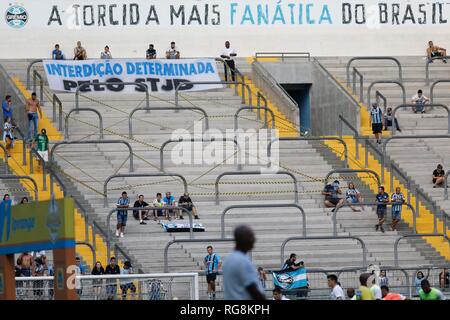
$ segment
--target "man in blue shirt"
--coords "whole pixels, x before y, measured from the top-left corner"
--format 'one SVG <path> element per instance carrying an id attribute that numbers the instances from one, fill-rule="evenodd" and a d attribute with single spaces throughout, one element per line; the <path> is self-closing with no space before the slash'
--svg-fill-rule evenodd
<path id="1" fill-rule="evenodd" d="M 260 286 L 256 268 L 251 261 L 247 253 L 253 248 L 255 241 L 255 236 L 251 228 L 242 224 L 234 229 L 235 250 L 225 259 L 223 267 L 224 287 L 224 300 L 265 300 L 266 298 Z"/>
<path id="2" fill-rule="evenodd" d="M 208 245 L 207 249 L 208 255 L 206 255 L 203 262 L 205 266 L 206 272 L 206 278 L 208 285 L 208 298 L 211 300 L 215 300 L 216 295 L 215 294 L 215 283 L 217 274 L 220 268 L 221 268 L 222 262 L 219 255 L 213 253 L 213 247 Z"/>
<path id="3" fill-rule="evenodd" d="M 117 223 L 116 236 L 119 237 L 119 235 L 122 239 L 124 236 L 124 232 L 127 221 L 128 210 L 118 210 L 117 213 Z M 117 208 L 128 208 L 129 206 L 130 201 L 127 195 L 127 192 L 123 191 L 125 192 L 122 192 L 122 197 L 118 199 L 117 206 Z"/>
<path id="4" fill-rule="evenodd" d="M 162 199 L 165 206 L 176 206 L 175 198 L 171 195 L 171 192 L 166 192 L 166 194 L 164 198 Z M 165 210 L 165 213 L 167 220 L 171 221 L 170 215 L 175 211 L 172 209 L 167 209 L 169 210 Z M 181 215 L 180 219 L 184 219 Z"/>
<path id="5" fill-rule="evenodd" d="M 384 221 L 385 223 L 385 218 L 387 210 L 387 207 L 385 203 L 389 203 L 389 197 L 388 193 L 385 192 L 385 190 L 384 186 L 380 186 L 378 190 L 379 191 L 377 195 L 376 194 L 376 199 L 377 203 L 383 203 L 377 206 L 377 214 L 379 222 L 379 223 L 375 225 L 376 232 L 380 229 L 383 234 L 385 231 L 383 227 Z"/>
<path id="6" fill-rule="evenodd" d="M 392 205 L 392 222 L 391 227 L 392 231 L 395 231 L 397 225 L 401 219 L 401 214 L 402 206 L 405 202 L 405 200 L 404 196 L 401 192 L 401 191 L 400 187 L 396 187 L 396 191 L 391 197 L 391 201 L 398 204 Z"/>
<path id="7" fill-rule="evenodd" d="M 12 104 L 11 97 L 10 95 L 6 95 L 5 99 L 2 103 L 2 107 L 4 123 L 6 120 L 6 119 L 10 117 L 12 120 L 13 118 L 13 108 Z M 13 123 L 13 120 L 12 121 Z"/>
<path id="8" fill-rule="evenodd" d="M 372 104 L 372 108 L 370 111 L 372 130 L 374 134 L 378 144 L 381 144 L 381 137 L 383 126 L 383 112 L 376 102 Z"/>
<path id="9" fill-rule="evenodd" d="M 55 60 L 64 60 L 64 57 L 62 51 L 61 51 L 58 43 L 57 45 L 56 43 L 55 48 L 52 52 L 52 59 Z"/>

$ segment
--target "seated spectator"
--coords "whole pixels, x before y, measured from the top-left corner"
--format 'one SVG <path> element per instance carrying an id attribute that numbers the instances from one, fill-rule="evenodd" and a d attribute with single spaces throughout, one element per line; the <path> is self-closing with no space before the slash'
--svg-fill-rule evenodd
<path id="1" fill-rule="evenodd" d="M 29 202 L 29 199 L 27 197 L 23 197 L 20 202 L 20 204 L 25 204 Z"/>
<path id="2" fill-rule="evenodd" d="M 355 204 L 363 202 L 363 201 L 362 197 L 360 193 L 355 187 L 354 183 L 350 182 L 349 184 L 348 182 L 348 189 L 346 192 L 346 200 L 349 205 L 349 206 L 354 212 L 358 212 L 362 211 L 360 209 L 356 209 L 354 205 L 353 207 L 351 204 Z"/>
<path id="3" fill-rule="evenodd" d="M 389 292 L 389 288 L 387 285 L 383 285 L 381 286 L 382 300 L 406 300 L 406 297 L 398 293 L 391 293 Z"/>
<path id="4" fill-rule="evenodd" d="M 392 119 L 394 121 L 396 128 L 397 131 L 401 132 L 398 121 L 396 117 L 394 119 L 392 116 L 392 108 L 390 107 L 388 107 L 385 114 L 384 115 L 384 131 L 389 130 L 390 127 L 392 127 L 393 123 Z"/>
<path id="5" fill-rule="evenodd" d="M 156 59 L 157 55 L 157 53 L 155 49 L 154 50 L 154 45 L 152 44 L 150 44 L 148 49 L 146 51 L 146 59 Z"/>
<path id="6" fill-rule="evenodd" d="M 195 219 L 199 219 L 196 207 L 194 206 L 192 201 L 190 197 L 189 198 L 189 193 L 184 193 L 184 195 L 179 198 L 178 204 L 179 206 L 184 208 L 193 213 Z M 184 212 L 181 209 L 180 211 L 180 219 L 183 219 L 182 213 Z"/>
<path id="7" fill-rule="evenodd" d="M 177 49 L 175 45 L 175 42 L 171 42 L 171 46 L 166 52 L 166 59 L 180 59 L 180 53 Z"/>
<path id="8" fill-rule="evenodd" d="M 429 41 L 428 43 L 427 54 L 428 61 L 431 63 L 433 63 L 433 58 L 438 57 L 442 57 L 443 59 L 441 60 L 445 63 L 447 63 L 447 59 L 445 57 L 447 56 L 446 51 L 447 50 L 438 46 L 434 45 L 433 41 Z"/>
<path id="9" fill-rule="evenodd" d="M 144 220 L 148 220 L 148 211 L 146 210 L 133 210 L 133 216 L 137 219 L 139 219 L 141 225 L 145 225 L 146 224 L 144 221 Z M 133 206 L 135 208 L 142 208 L 147 207 L 150 205 L 144 201 L 144 197 L 143 195 L 139 195 L 137 202 L 136 200 Z"/>
<path id="10" fill-rule="evenodd" d="M 439 278 L 440 288 L 444 290 L 450 288 L 450 274 L 448 268 L 444 268 L 442 272 L 439 274 Z"/>
<path id="11" fill-rule="evenodd" d="M 295 253 L 291 253 L 290 256 L 290 258 L 286 260 L 281 269 L 281 270 L 285 271 L 290 271 L 300 269 L 301 267 L 302 262 L 298 263 L 296 263 L 296 261 L 297 257 Z"/>
<path id="12" fill-rule="evenodd" d="M 280 288 L 274 288 L 272 292 L 273 294 L 273 299 L 271 300 L 279 300 L 277 301 L 286 300 L 291 300 L 287 298 L 282 294 L 282 292 Z"/>
<path id="13" fill-rule="evenodd" d="M 62 50 L 61 52 L 60 47 L 58 43 L 57 45 L 56 43 L 55 48 L 52 52 L 52 59 L 55 60 L 64 60 L 64 56 Z"/>
<path id="14" fill-rule="evenodd" d="M 421 89 L 419 89 L 417 93 L 417 94 L 412 97 L 412 104 L 414 104 L 417 106 L 413 107 L 414 114 L 415 113 L 420 112 L 421 114 L 425 113 L 425 104 L 429 102 L 429 98 L 423 95 L 423 93 Z"/>
<path id="15" fill-rule="evenodd" d="M 156 198 L 153 202 L 153 206 L 157 208 L 162 208 L 164 205 L 162 198 L 162 194 L 161 193 L 157 193 Z M 157 217 L 159 216 L 163 216 L 164 214 L 164 213 L 162 209 L 156 209 L 158 210 L 153 210 L 154 217 L 154 221 L 157 221 Z"/>
<path id="16" fill-rule="evenodd" d="M 112 59 L 112 55 L 110 51 L 109 46 L 105 46 L 104 51 L 101 52 L 100 58 L 103 59 Z"/>
<path id="17" fill-rule="evenodd" d="M 176 202 L 174 197 L 171 194 L 171 192 L 166 192 L 166 194 L 164 198 L 162 199 L 164 206 L 176 206 Z M 169 220 L 171 220 L 170 215 L 171 214 L 175 212 L 175 219 L 177 218 L 176 216 L 176 212 L 179 210 L 170 209 L 166 209 L 165 212 L 166 218 Z M 180 219 L 184 219 L 181 215 Z"/>
<path id="18" fill-rule="evenodd" d="M 20 277 L 21 275 L 21 267 L 22 261 L 20 257 L 18 259 L 17 257 L 15 268 L 15 277 Z"/>
<path id="19" fill-rule="evenodd" d="M 321 194 L 325 196 L 325 200 L 324 203 L 327 208 L 331 208 L 330 207 L 334 208 L 343 204 L 344 200 L 339 197 L 339 195 L 343 193 L 342 192 L 339 186 L 339 182 L 340 181 L 336 180 L 331 184 L 327 184 Z M 331 211 L 333 212 L 336 210 L 334 209 Z"/>
<path id="20" fill-rule="evenodd" d="M 131 280 L 132 279 L 122 279 L 121 282 L 120 286 L 122 293 L 122 300 L 125 300 L 129 289 L 131 293 L 131 299 L 134 299 L 137 289 L 136 291 L 136 287 L 134 284 Z M 125 261 L 123 267 L 120 271 L 121 276 L 122 275 L 128 275 L 133 273 L 133 270 L 130 261 Z"/>
<path id="21" fill-rule="evenodd" d="M 10 117 L 8 117 L 5 122 L 4 125 L 3 136 L 3 140 L 5 143 L 5 147 L 7 152 L 7 156 L 11 158 L 10 149 L 14 147 L 14 143 L 13 128 Z"/>
<path id="22" fill-rule="evenodd" d="M 74 49 L 74 56 L 73 60 L 87 60 L 87 54 L 85 49 L 86 48 L 82 47 L 80 40 L 79 42 L 78 40 L 77 45 Z"/>
<path id="23" fill-rule="evenodd" d="M 443 166 L 440 164 L 438 164 L 436 169 L 433 172 L 433 177 L 432 181 L 434 185 L 433 188 L 442 187 L 444 186 L 445 175 L 445 171 L 443 170 Z"/>

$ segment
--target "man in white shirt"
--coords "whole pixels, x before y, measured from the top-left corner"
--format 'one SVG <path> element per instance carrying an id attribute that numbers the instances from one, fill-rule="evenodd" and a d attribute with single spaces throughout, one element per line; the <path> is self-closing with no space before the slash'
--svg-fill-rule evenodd
<path id="1" fill-rule="evenodd" d="M 222 52 L 220 57 L 225 61 L 224 69 L 225 77 L 225 81 L 228 81 L 228 78 L 227 65 L 230 70 L 232 81 L 235 81 L 235 63 L 233 59 L 233 57 L 234 57 L 238 56 L 234 49 L 233 50 L 230 46 L 230 42 L 226 40 L 225 45 L 225 47 Z"/>
<path id="2" fill-rule="evenodd" d="M 422 90 L 418 90 L 417 94 L 416 95 L 412 97 L 412 103 L 416 105 L 417 106 L 413 108 L 414 113 L 421 112 L 421 113 L 425 113 L 425 110 L 424 105 L 429 102 L 429 98 L 423 95 L 423 94 Z"/>
<path id="3" fill-rule="evenodd" d="M 332 274 L 327 276 L 328 283 L 328 287 L 332 289 L 331 293 L 330 294 L 331 300 L 345 300 L 345 297 L 344 292 L 340 285 L 338 283 L 338 279 L 336 275 Z"/>
<path id="4" fill-rule="evenodd" d="M 104 50 L 105 51 L 101 52 L 101 59 L 112 59 L 112 55 L 110 51 L 109 46 L 105 46 Z"/>
<path id="5" fill-rule="evenodd" d="M 180 59 L 180 53 L 177 49 L 175 45 L 175 42 L 171 42 L 171 46 L 166 52 L 166 59 Z"/>
<path id="6" fill-rule="evenodd" d="M 371 287 L 370 286 L 370 290 L 372 294 L 374 299 L 377 300 L 382 300 L 382 292 L 380 286 L 378 286 L 375 282 L 375 278 L 374 278 L 372 283 L 373 283 Z"/>
<path id="7" fill-rule="evenodd" d="M 275 288 L 275 290 L 274 288 L 272 292 L 273 294 L 273 299 L 271 300 L 279 300 L 277 301 L 284 300 L 291 300 L 282 295 L 282 293 L 280 288 Z"/>

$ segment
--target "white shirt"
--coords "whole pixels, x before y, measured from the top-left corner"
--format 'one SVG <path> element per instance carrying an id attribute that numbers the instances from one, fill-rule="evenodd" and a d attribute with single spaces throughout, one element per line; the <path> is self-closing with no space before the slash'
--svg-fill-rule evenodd
<path id="1" fill-rule="evenodd" d="M 425 101 L 429 100 L 429 98 L 422 94 L 422 95 L 420 98 L 417 93 L 416 95 L 413 96 L 412 101 L 417 104 L 417 103 L 420 104 L 424 104 L 425 102 Z"/>
<path id="2" fill-rule="evenodd" d="M 106 52 L 104 51 L 102 52 L 101 53 L 101 59 L 112 59 L 112 55 L 110 51 Z"/>
<path id="3" fill-rule="evenodd" d="M 287 298 L 286 298 L 283 294 L 281 300 L 291 300 Z M 272 298 L 272 300 L 275 300 L 275 298 Z"/>
<path id="4" fill-rule="evenodd" d="M 370 290 L 375 300 L 380 300 L 382 299 L 382 295 L 381 288 L 377 285 L 375 284 L 374 283 L 370 289 Z"/>
<path id="5" fill-rule="evenodd" d="M 336 285 L 331 292 L 330 296 L 331 298 L 331 300 L 345 300 L 345 296 L 342 288 L 338 285 Z"/>
<path id="6" fill-rule="evenodd" d="M 231 58 L 224 58 L 224 60 L 233 60 L 234 57 L 230 55 L 232 54 L 236 54 L 235 50 L 230 47 L 231 48 L 224 48 L 221 54 L 221 56 L 227 56 Z"/>
<path id="7" fill-rule="evenodd" d="M 171 46 L 166 52 L 166 54 L 169 54 L 169 59 L 177 59 L 178 52 L 179 52 L 177 48 L 176 47 L 172 49 Z"/>

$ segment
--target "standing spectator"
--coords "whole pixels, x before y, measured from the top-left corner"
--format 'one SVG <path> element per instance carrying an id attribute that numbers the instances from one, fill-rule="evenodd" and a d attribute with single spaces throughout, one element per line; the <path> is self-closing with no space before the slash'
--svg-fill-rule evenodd
<path id="1" fill-rule="evenodd" d="M 46 130 L 44 127 L 42 130 L 41 128 L 41 133 L 36 135 L 35 140 L 35 145 L 37 145 L 37 151 L 40 156 L 43 160 L 44 162 L 48 162 L 48 156 L 49 140 L 47 135 L 46 134 Z"/>
<path id="2" fill-rule="evenodd" d="M 328 287 L 332 289 L 331 293 L 330 294 L 331 300 L 345 300 L 345 297 L 344 292 L 340 285 L 338 283 L 338 279 L 336 275 L 332 274 L 327 276 L 328 283 Z"/>
<path id="3" fill-rule="evenodd" d="M 376 211 L 378 218 L 379 222 L 375 226 L 376 231 L 380 230 L 384 233 L 385 231 L 383 227 L 385 220 L 387 209 L 386 203 L 389 203 L 389 194 L 385 192 L 385 190 L 384 186 L 380 186 L 378 189 L 378 193 L 376 196 L 376 202 L 381 204 L 377 205 L 377 211 Z"/>
<path id="4" fill-rule="evenodd" d="M 25 109 L 27 114 L 28 120 L 28 135 L 27 139 L 31 142 L 32 138 L 34 138 L 37 133 L 38 127 L 38 111 L 40 116 L 42 119 L 42 113 L 39 100 L 37 99 L 35 91 L 31 94 L 31 98 L 26 101 L 26 105 Z M 31 128 L 33 127 L 34 129 Z"/>
<path id="5" fill-rule="evenodd" d="M 14 145 L 13 126 L 12 127 L 11 119 L 9 116 L 4 123 L 3 132 L 3 140 L 5 143 L 5 147 L 7 152 L 7 156 L 10 157 L 11 157 L 10 150 Z"/>
<path id="6" fill-rule="evenodd" d="M 389 129 L 389 128 L 393 126 L 393 122 L 395 123 L 396 129 L 397 131 L 402 132 L 402 131 L 400 128 L 397 118 L 392 116 L 392 108 L 390 107 L 388 107 L 386 112 L 384 115 L 384 129 L 385 131 Z"/>
<path id="7" fill-rule="evenodd" d="M 360 286 L 356 292 L 356 300 L 374 300 L 373 294 L 367 286 L 367 282 L 371 276 L 372 275 L 368 273 L 365 273 L 361 274 L 359 279 L 360 281 Z"/>
<path id="8" fill-rule="evenodd" d="M 116 279 L 107 279 L 106 282 L 106 287 L 107 299 L 110 300 L 114 300 L 116 295 L 117 289 Z M 106 267 L 105 272 L 105 274 L 114 275 L 120 275 L 121 273 L 120 268 L 116 263 L 116 258 L 111 256 L 110 260 L 110 264 Z"/>
<path id="9" fill-rule="evenodd" d="M 156 59 L 157 55 L 157 53 L 155 49 L 154 50 L 154 45 L 152 44 L 150 44 L 148 49 L 146 51 L 146 59 Z"/>
<path id="10" fill-rule="evenodd" d="M 419 89 L 417 93 L 417 94 L 412 97 L 412 104 L 414 104 L 413 111 L 415 113 L 419 112 L 423 114 L 424 112 L 425 114 L 425 109 L 424 105 L 428 102 L 429 102 L 429 98 L 423 95 L 423 93 L 421 89 Z"/>
<path id="11" fill-rule="evenodd" d="M 442 272 L 439 275 L 439 280 L 440 288 L 444 290 L 450 288 L 450 274 L 448 268 L 444 268 Z"/>
<path id="12" fill-rule="evenodd" d="M 344 199 L 342 199 L 338 196 L 343 193 L 339 186 L 339 182 L 340 181 L 336 180 L 331 184 L 327 184 L 321 194 L 325 196 L 325 200 L 324 203 L 327 208 L 333 207 L 332 212 L 334 212 L 336 207 L 338 206 L 342 206 L 344 202 Z"/>
<path id="13" fill-rule="evenodd" d="M 225 61 L 224 70 L 225 77 L 225 81 L 228 81 L 228 72 L 227 67 L 229 68 L 231 75 L 232 81 L 235 81 L 235 62 L 233 58 L 237 56 L 237 54 L 235 50 L 230 47 L 230 43 L 231 42 L 227 41 L 225 43 L 225 47 L 222 51 L 221 55 L 219 56 Z"/>
<path id="14" fill-rule="evenodd" d="M 349 206 L 354 212 L 358 212 L 362 211 L 360 209 L 356 209 L 352 204 L 355 204 L 363 202 L 362 196 L 361 195 L 358 189 L 356 189 L 354 183 L 350 182 L 349 184 L 348 182 L 348 189 L 346 192 L 346 200 L 349 205 Z"/>
<path id="15" fill-rule="evenodd" d="M 156 221 L 158 216 L 162 216 L 164 215 L 164 211 L 161 209 L 164 205 L 162 198 L 162 194 L 161 193 L 157 193 L 156 195 L 156 199 L 153 202 L 153 206 L 156 208 L 161 208 L 153 210 L 154 217 L 154 221 Z"/>
<path id="16" fill-rule="evenodd" d="M 102 59 L 112 59 L 112 55 L 110 51 L 109 46 L 105 46 L 104 51 L 101 52 L 100 57 Z"/>
<path id="17" fill-rule="evenodd" d="M 295 253 L 291 253 L 289 259 L 286 260 L 281 269 L 281 270 L 286 271 L 291 271 L 296 270 L 301 268 L 300 263 L 296 263 L 296 261 L 297 257 Z"/>
<path id="18" fill-rule="evenodd" d="M 93 287 L 94 291 L 95 300 L 99 300 L 98 299 L 101 294 L 102 289 L 103 279 L 94 279 L 92 282 Z M 91 273 L 93 275 L 99 276 L 100 275 L 104 275 L 105 273 L 105 271 L 100 261 L 97 261 Z"/>
<path id="19" fill-rule="evenodd" d="M 33 274 L 33 276 L 38 277 L 43 277 L 48 270 L 45 254 L 35 259 L 35 266 Z M 43 287 L 44 283 L 43 280 L 36 280 L 38 281 L 33 281 L 33 292 L 35 296 L 43 296 L 44 292 Z"/>
<path id="20" fill-rule="evenodd" d="M 132 301 L 135 297 L 136 291 L 136 287 L 133 282 L 129 279 L 123 279 L 120 286 L 122 293 L 122 300 L 125 300 L 128 292 L 129 289 L 131 293 L 131 297 Z M 125 261 L 123 267 L 120 271 L 121 276 L 122 275 L 129 275 L 133 273 L 133 270 L 130 261 Z"/>
<path id="21" fill-rule="evenodd" d="M 77 41 L 77 45 L 74 49 L 74 56 L 73 60 L 87 60 L 87 54 L 85 48 L 83 47 L 82 46 L 80 41 Z"/>
<path id="22" fill-rule="evenodd" d="M 258 267 L 258 272 L 260 284 L 262 289 L 266 289 L 267 288 L 266 284 L 267 278 L 265 271 L 263 267 Z"/>
<path id="23" fill-rule="evenodd" d="M 421 289 L 419 293 L 420 300 L 446 300 L 445 296 L 443 294 L 440 290 L 431 287 L 429 281 L 425 278 L 421 283 Z"/>
<path id="24" fill-rule="evenodd" d="M 282 293 L 281 289 L 277 287 L 272 290 L 273 297 L 272 300 L 282 301 L 283 300 L 289 300 L 291 299 L 286 298 Z"/>
<path id="25" fill-rule="evenodd" d="M 382 297 L 383 299 L 381 300 L 406 300 L 406 297 L 398 293 L 390 293 L 389 291 L 389 287 L 386 285 L 382 285 L 381 287 Z"/>
<path id="26" fill-rule="evenodd" d="M 116 236 L 119 237 L 119 235 L 122 239 L 124 236 L 124 232 L 127 221 L 128 211 L 126 210 L 118 210 L 117 213 L 117 223 Z M 121 208 L 125 209 L 129 208 L 129 204 L 130 202 L 126 191 L 122 191 L 122 197 L 119 198 L 116 204 L 117 208 Z"/>
<path id="27" fill-rule="evenodd" d="M 165 197 L 162 199 L 164 206 L 176 206 L 176 202 L 174 197 L 171 194 L 171 192 L 166 192 Z M 174 213 L 174 209 L 166 209 L 165 212 L 166 217 L 169 221 L 171 220 L 170 215 L 170 214 Z M 183 219 L 182 215 L 179 219 Z M 175 214 L 175 220 L 176 218 L 176 212 Z"/>
<path id="28" fill-rule="evenodd" d="M 9 118 L 13 119 L 13 109 L 12 100 L 10 95 L 6 95 L 5 99 L 2 103 L 3 119 L 5 123 L 7 119 L 9 116 Z M 12 119 L 12 124 L 14 122 Z"/>
<path id="29" fill-rule="evenodd" d="M 146 224 L 144 221 L 144 220 L 148 220 L 147 214 L 148 216 L 148 211 L 146 210 L 133 210 L 133 214 L 136 219 L 139 219 L 141 225 L 145 225 Z M 147 207 L 150 205 L 144 201 L 144 195 L 139 195 L 137 202 L 136 200 L 133 206 L 135 208 L 142 208 Z"/>
<path id="30" fill-rule="evenodd" d="M 377 300 L 381 300 L 382 298 L 382 294 L 380 286 L 376 284 L 375 279 L 374 277 L 372 281 L 372 286 L 370 287 L 370 291 L 372 294 L 374 299 Z"/>
<path id="31" fill-rule="evenodd" d="M 216 294 L 215 292 L 216 288 L 215 282 L 216 280 L 217 274 L 222 265 L 222 262 L 219 255 L 213 253 L 213 247 L 208 245 L 207 250 L 207 254 L 204 259 L 203 262 L 205 266 L 206 270 L 206 278 L 208 285 L 208 300 L 215 300 Z"/>
<path id="32" fill-rule="evenodd" d="M 444 58 L 447 56 L 446 51 L 447 50 L 438 46 L 434 45 L 433 41 L 429 41 L 427 51 L 426 49 L 428 61 L 431 63 L 433 63 L 433 58 L 438 57 L 443 57 L 442 61 L 444 62 L 442 63 L 447 63 L 447 58 Z"/>
<path id="33" fill-rule="evenodd" d="M 405 203 L 405 198 L 402 192 L 401 191 L 400 187 L 396 187 L 396 191 L 391 197 L 391 202 L 397 204 L 392 204 L 392 219 L 391 230 L 395 232 L 398 223 L 400 222 L 401 218 L 402 205 Z"/>
<path id="34" fill-rule="evenodd" d="M 383 112 L 381 108 L 379 107 L 377 103 L 373 103 L 372 105 L 372 109 L 370 110 L 371 122 L 372 129 L 373 133 L 374 134 L 378 144 L 381 144 L 381 140 L 383 125 Z"/>
<path id="35" fill-rule="evenodd" d="M 32 270 L 33 264 L 32 257 L 29 253 L 25 252 L 20 255 L 20 259 L 22 263 L 20 267 L 21 269 L 21 276 L 26 277 L 31 277 L 32 275 Z"/>
<path id="36" fill-rule="evenodd" d="M 76 276 L 79 276 L 84 275 L 87 273 L 86 266 L 81 264 L 81 260 L 80 257 L 77 256 L 75 259 L 75 272 Z M 75 284 L 76 292 L 79 297 L 81 297 L 83 289 L 82 285 L 82 281 L 80 279 L 76 279 Z"/>
<path id="37" fill-rule="evenodd" d="M 443 170 L 443 166 L 440 164 L 438 164 L 436 169 L 433 172 L 433 177 L 432 181 L 434 185 L 433 188 L 441 187 L 444 185 L 445 181 L 445 171 Z"/>
<path id="38" fill-rule="evenodd" d="M 347 294 L 348 300 L 356 300 L 356 298 L 355 289 L 353 288 L 348 288 L 347 290 Z"/>
<path id="39" fill-rule="evenodd" d="M 256 269 L 249 258 L 248 253 L 254 247 L 255 237 L 251 228 L 247 226 L 241 225 L 234 230 L 235 250 L 229 255 L 224 263 L 223 269 L 224 285 L 224 296 L 225 300 L 265 300 L 265 296 L 262 289 L 260 288 Z"/>
<path id="40" fill-rule="evenodd" d="M 418 271 L 416 274 L 414 282 L 414 284 L 416 291 L 416 295 L 414 296 L 418 297 L 421 289 L 421 284 L 424 279 L 425 281 L 425 279 L 424 275 L 422 271 Z"/>
<path id="41" fill-rule="evenodd" d="M 379 283 L 380 287 L 387 286 L 389 286 L 389 280 L 386 274 L 386 272 L 385 270 L 381 270 L 380 273 L 379 279 Z"/>
<path id="42" fill-rule="evenodd" d="M 174 43 L 172 40 L 170 48 L 166 51 L 166 59 L 180 59 L 180 51 L 178 51 L 175 45 L 175 41 Z"/>
<path id="43" fill-rule="evenodd" d="M 20 202 L 20 204 L 25 204 L 29 202 L 29 199 L 27 197 L 23 197 Z"/>
<path id="44" fill-rule="evenodd" d="M 52 59 L 55 60 L 64 60 L 64 56 L 62 50 L 61 52 L 59 44 L 56 44 L 54 48 L 55 48 L 52 52 Z"/>
<path id="45" fill-rule="evenodd" d="M 189 211 L 192 212 L 195 218 L 195 219 L 199 219 L 197 212 L 197 210 L 192 201 L 189 195 L 189 193 L 185 192 L 179 199 L 178 204 L 179 206 L 184 208 Z M 180 210 L 180 219 L 183 219 L 182 214 L 182 210 Z"/>

